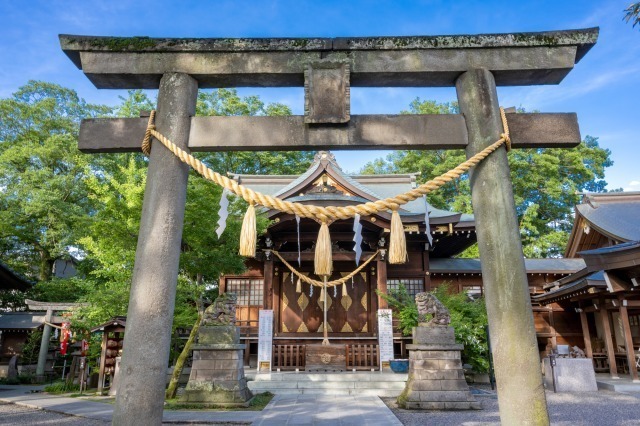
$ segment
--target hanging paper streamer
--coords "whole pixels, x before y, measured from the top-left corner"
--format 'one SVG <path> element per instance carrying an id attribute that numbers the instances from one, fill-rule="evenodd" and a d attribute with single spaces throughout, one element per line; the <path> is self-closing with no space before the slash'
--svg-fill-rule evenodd
<path id="1" fill-rule="evenodd" d="M 297 228 L 297 232 L 298 252 L 298 266 L 301 267 L 301 257 L 300 238 L 300 218 L 297 214 L 295 217 L 296 218 Z"/>
<path id="2" fill-rule="evenodd" d="M 222 193 L 220 201 L 219 218 L 217 223 L 218 227 L 216 232 L 219 239 L 225 229 L 228 215 L 228 211 L 229 201 L 227 197 L 229 193 L 227 189 L 224 189 Z"/>
<path id="3" fill-rule="evenodd" d="M 355 259 L 356 265 L 358 265 L 361 257 L 362 251 L 361 245 L 362 241 L 362 226 L 360 223 L 360 215 L 356 214 L 354 217 L 354 223 L 353 227 L 354 235 L 353 241 L 355 242 L 354 248 L 355 254 Z"/>
<path id="4" fill-rule="evenodd" d="M 310 286 L 310 291 L 309 296 L 310 298 L 313 297 L 313 287 L 315 286 L 311 285 Z"/>
<path id="5" fill-rule="evenodd" d="M 334 298 L 338 297 L 337 296 L 337 286 L 333 286 L 334 290 Z"/>
<path id="6" fill-rule="evenodd" d="M 354 287 L 354 277 L 352 277 L 352 290 Z"/>
<path id="7" fill-rule="evenodd" d="M 430 247 L 433 247 L 433 240 L 430 229 L 429 216 L 429 203 L 428 205 L 426 194 L 423 198 L 425 205 L 425 227 L 426 225 L 425 233 L 427 237 Z"/>

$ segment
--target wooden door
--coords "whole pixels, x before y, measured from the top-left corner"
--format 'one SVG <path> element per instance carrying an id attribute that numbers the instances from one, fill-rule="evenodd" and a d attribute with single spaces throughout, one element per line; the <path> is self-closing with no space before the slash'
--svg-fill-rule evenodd
<path id="1" fill-rule="evenodd" d="M 328 288 L 327 315 L 330 333 L 368 333 L 370 329 L 369 320 L 370 298 L 367 273 L 362 271 L 346 284 L 347 296 L 342 297 L 342 286 Z M 302 282 L 301 293 L 296 292 L 296 278 L 292 283 L 290 274 L 287 272 L 282 274 L 282 282 L 280 287 L 281 309 L 280 333 L 323 333 L 323 303 L 319 299 L 322 287 L 314 287 L 313 291 L 308 284 Z M 335 272 L 330 280 L 338 279 L 343 275 L 339 272 Z"/>

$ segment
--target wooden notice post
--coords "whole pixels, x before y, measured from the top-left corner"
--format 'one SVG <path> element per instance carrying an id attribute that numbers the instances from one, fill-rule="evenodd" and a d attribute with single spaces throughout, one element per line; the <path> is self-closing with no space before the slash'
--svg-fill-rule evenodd
<path id="1" fill-rule="evenodd" d="M 566 31 L 466 36 L 275 39 L 149 39 L 73 36 L 59 36 L 63 50 L 98 88 L 160 89 L 156 128 L 176 144 L 193 151 L 360 149 L 466 149 L 470 155 L 501 136 L 495 85 L 558 84 L 597 41 L 598 29 Z M 129 309 L 123 369 L 114 415 L 114 424 L 160 424 L 176 280 L 187 172 L 175 157 L 155 141 L 152 149 Z M 506 424 L 548 424 L 532 319 L 505 151 L 501 148 L 471 172 L 474 212 L 478 221 L 478 235 L 498 380 L 501 421 Z M 305 115 L 284 117 L 193 117 L 197 87 L 284 87 L 305 85 Z M 457 86 L 462 115 L 350 115 L 349 102 L 350 86 L 386 87 L 418 87 Z M 575 114 L 513 114 L 508 114 L 512 148 L 575 147 L 581 140 Z M 147 118 L 83 120 L 78 147 L 85 153 L 138 151 L 147 126 Z M 385 269 L 378 263 L 378 274 Z"/>

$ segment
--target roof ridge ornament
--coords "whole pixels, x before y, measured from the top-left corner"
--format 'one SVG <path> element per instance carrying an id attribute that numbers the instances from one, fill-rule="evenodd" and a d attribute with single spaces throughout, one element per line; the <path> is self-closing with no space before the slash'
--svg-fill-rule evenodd
<path id="1" fill-rule="evenodd" d="M 319 151 L 315 154 L 313 162 L 314 164 L 323 162 L 328 163 L 335 167 L 339 170 L 343 170 L 342 169 L 337 162 L 337 161 L 334 154 L 330 151 Z"/>

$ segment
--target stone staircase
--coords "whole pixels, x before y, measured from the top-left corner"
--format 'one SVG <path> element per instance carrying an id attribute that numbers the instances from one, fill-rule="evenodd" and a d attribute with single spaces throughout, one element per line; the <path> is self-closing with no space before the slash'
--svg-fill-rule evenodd
<path id="1" fill-rule="evenodd" d="M 353 372 L 331 373 L 281 372 L 264 373 L 256 374 L 256 370 L 245 370 L 248 381 L 248 387 L 254 394 L 268 391 L 275 394 L 293 395 L 297 394 L 320 395 L 358 395 L 388 397 L 396 397 L 404 390 L 407 374 L 398 374 L 390 372 Z"/>

